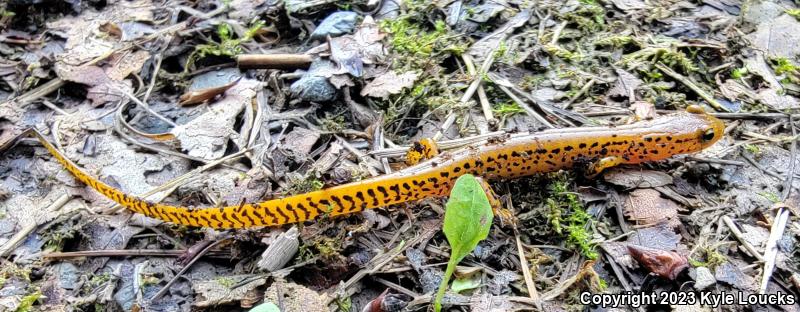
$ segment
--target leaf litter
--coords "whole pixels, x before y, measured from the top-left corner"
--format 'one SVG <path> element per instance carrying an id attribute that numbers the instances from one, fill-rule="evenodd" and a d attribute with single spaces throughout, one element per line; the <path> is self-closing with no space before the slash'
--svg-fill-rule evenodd
<path id="1" fill-rule="evenodd" d="M 652 286 L 645 276 L 660 276 L 659 290 L 668 292 L 689 281 L 708 291 L 760 292 L 759 281 L 767 278 L 765 293 L 796 291 L 798 226 L 793 213 L 781 238 L 771 235 L 781 208 L 796 212 L 800 189 L 795 141 L 800 91 L 797 4 L 774 1 L 487 1 L 432 3 L 421 1 L 195 1 L 169 5 L 141 0 L 125 2 L 21 1 L 0 4 L 0 146 L 31 126 L 59 139 L 68 157 L 103 181 L 128 193 L 180 206 L 233 205 L 321 189 L 396 170 L 412 141 L 429 136 L 451 146 L 499 131 L 504 134 L 583 125 L 621 125 L 700 104 L 727 122 L 726 138 L 703 152 L 656 163 L 609 170 L 597 179 L 566 173 L 490 183 L 521 222 L 514 231 L 492 222 L 487 238 L 463 253 L 462 265 L 471 269 L 444 294 L 444 304 L 474 311 L 544 308 L 576 311 L 576 290 L 599 292 L 637 291 Z M 445 202 L 438 198 L 339 218 L 321 218 L 298 228 L 249 229 L 227 232 L 178 226 L 111 209 L 110 201 L 72 179 L 41 147 L 24 140 L 0 154 L 0 250 L 6 261 L 0 270 L 0 310 L 52 309 L 243 310 L 271 304 L 283 311 L 368 311 L 425 310 L 442 279 L 443 268 L 435 266 L 450 259 L 449 237 L 442 230 Z M 234 65 L 239 55 L 305 55 L 309 63 L 245 69 Z M 761 259 L 771 244 L 779 247 L 774 259 Z"/>

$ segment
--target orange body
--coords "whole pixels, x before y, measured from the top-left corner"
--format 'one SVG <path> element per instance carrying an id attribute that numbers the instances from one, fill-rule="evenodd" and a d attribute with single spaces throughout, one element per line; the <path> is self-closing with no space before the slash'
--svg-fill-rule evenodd
<path id="1" fill-rule="evenodd" d="M 598 172 L 607 167 L 622 164 L 634 164 L 665 159 L 673 155 L 697 152 L 719 140 L 725 128 L 720 120 L 704 113 L 699 108 L 693 107 L 686 112 L 624 126 L 573 128 L 551 130 L 506 139 L 499 142 L 489 142 L 440 155 L 421 163 L 390 174 L 326 189 L 262 202 L 216 208 L 187 208 L 148 202 L 115 189 L 86 174 L 37 133 L 44 146 L 78 179 L 121 205 L 144 215 L 179 224 L 217 228 L 236 228 L 277 225 L 311 220 L 323 214 L 334 216 L 431 197 L 447 195 L 458 176 L 468 173 L 490 179 L 511 178 L 572 168 L 579 165 L 588 165 L 589 169 Z"/>

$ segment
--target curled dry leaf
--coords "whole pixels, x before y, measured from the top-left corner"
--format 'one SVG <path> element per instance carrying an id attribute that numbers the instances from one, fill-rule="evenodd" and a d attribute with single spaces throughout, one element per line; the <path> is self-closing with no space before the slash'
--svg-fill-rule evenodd
<path id="1" fill-rule="evenodd" d="M 179 106 L 184 106 L 202 103 L 206 101 L 210 100 L 223 93 L 238 83 L 242 79 L 240 78 L 221 86 L 191 91 L 185 93 L 180 96 L 179 101 Z"/>
<path id="2" fill-rule="evenodd" d="M 401 92 L 405 88 L 412 87 L 418 76 L 418 74 L 413 72 L 408 72 L 398 75 L 395 71 L 390 71 L 379 76 L 365 86 L 361 93 L 362 96 L 368 96 L 372 97 L 385 98 L 392 94 L 396 94 Z"/>
<path id="3" fill-rule="evenodd" d="M 688 268 L 688 261 L 686 257 L 676 252 L 634 245 L 628 245 L 627 248 L 632 257 L 638 261 L 643 266 L 650 271 L 661 277 L 666 278 L 673 281 L 684 269 Z"/>

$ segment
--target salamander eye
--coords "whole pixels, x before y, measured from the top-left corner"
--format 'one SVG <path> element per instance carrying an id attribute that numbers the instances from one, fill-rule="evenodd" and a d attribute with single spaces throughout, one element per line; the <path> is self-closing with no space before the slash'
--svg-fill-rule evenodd
<path id="1" fill-rule="evenodd" d="M 713 128 L 709 128 L 703 133 L 702 138 L 703 141 L 708 141 L 713 140 L 715 136 L 715 132 Z"/>

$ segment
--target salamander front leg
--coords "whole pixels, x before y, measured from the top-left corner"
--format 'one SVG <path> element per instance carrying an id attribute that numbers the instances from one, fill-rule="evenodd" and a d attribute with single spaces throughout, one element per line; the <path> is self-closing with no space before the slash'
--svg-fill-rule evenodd
<path id="1" fill-rule="evenodd" d="M 489 184 L 484 179 L 480 177 L 476 177 L 483 189 L 486 194 L 494 214 L 500 221 L 501 226 L 505 226 L 507 224 L 516 225 L 516 218 L 512 212 L 508 209 L 503 208 L 502 202 L 500 201 L 495 193 Z"/>
<path id="2" fill-rule="evenodd" d="M 424 160 L 430 159 L 438 155 L 439 151 L 437 143 L 433 139 L 429 138 L 423 138 L 413 144 L 411 148 L 407 151 L 405 159 L 405 163 L 410 166 L 415 165 L 419 163 Z"/>
<path id="3" fill-rule="evenodd" d="M 615 156 L 610 156 L 601 159 L 597 161 L 590 165 L 585 175 L 589 178 L 593 178 L 604 170 L 618 165 L 622 163 L 623 159 L 619 157 Z"/>

